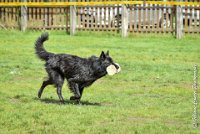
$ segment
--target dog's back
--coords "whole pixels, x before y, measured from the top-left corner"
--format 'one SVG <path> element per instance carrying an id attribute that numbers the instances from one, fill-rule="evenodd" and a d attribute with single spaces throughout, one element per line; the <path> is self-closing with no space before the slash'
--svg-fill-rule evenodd
<path id="1" fill-rule="evenodd" d="M 46 61 L 46 63 L 45 65 L 47 70 L 47 72 L 49 68 L 53 69 L 59 72 L 63 75 L 68 78 L 75 76 L 77 74 L 81 74 L 85 73 L 90 72 L 91 69 L 90 68 L 91 63 L 90 62 L 94 61 L 94 58 L 90 59 L 82 58 L 74 55 L 64 54 L 56 54 L 48 52 L 44 49 L 44 45 L 43 47 L 44 42 L 48 40 L 48 33 L 44 33 L 37 39 L 35 45 L 36 55 L 42 60 Z"/>
<path id="2" fill-rule="evenodd" d="M 66 54 L 56 54 L 52 56 L 46 61 L 45 67 L 46 66 L 47 68 L 51 68 L 55 69 L 60 72 L 67 78 L 71 78 L 78 74 L 80 75 L 82 74 L 91 73 L 91 65 L 94 60 L 93 61 L 89 59 L 83 58 L 77 56 Z"/>

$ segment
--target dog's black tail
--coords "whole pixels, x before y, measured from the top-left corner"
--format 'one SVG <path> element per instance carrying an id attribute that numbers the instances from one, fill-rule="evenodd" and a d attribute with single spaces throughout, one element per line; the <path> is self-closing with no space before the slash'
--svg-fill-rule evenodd
<path id="1" fill-rule="evenodd" d="M 44 49 L 43 44 L 47 39 L 48 41 L 48 35 L 49 37 L 48 33 L 44 33 L 36 40 L 35 45 L 35 51 L 37 52 L 35 52 L 38 57 L 43 60 L 47 61 L 49 58 L 50 57 L 54 55 L 53 53 L 48 52 Z"/>

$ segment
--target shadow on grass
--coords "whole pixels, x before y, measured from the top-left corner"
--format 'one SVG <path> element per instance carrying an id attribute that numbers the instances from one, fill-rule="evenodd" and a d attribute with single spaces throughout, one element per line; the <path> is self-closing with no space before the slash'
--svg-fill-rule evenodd
<path id="1" fill-rule="evenodd" d="M 64 104 L 60 103 L 60 101 L 58 100 L 46 98 L 42 99 L 40 99 L 36 97 L 35 96 L 34 100 L 38 100 L 45 103 L 50 104 L 57 104 L 64 105 L 68 104 L 79 105 L 94 106 L 101 106 L 101 104 L 99 103 L 86 101 L 82 101 L 79 103 L 75 103 L 74 101 L 66 100 L 65 99 Z"/>

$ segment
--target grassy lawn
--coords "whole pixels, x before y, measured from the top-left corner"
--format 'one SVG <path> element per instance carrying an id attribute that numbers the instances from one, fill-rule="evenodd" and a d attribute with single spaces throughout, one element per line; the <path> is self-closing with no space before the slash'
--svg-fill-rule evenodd
<path id="1" fill-rule="evenodd" d="M 200 71 L 200 37 L 196 36 L 187 36 L 179 41 L 168 35 L 134 35 L 128 38 L 122 38 L 117 35 L 107 34 L 99 34 L 81 33 L 72 37 L 62 32 L 49 32 L 51 38 L 45 44 L 46 50 L 57 53 L 67 53 L 87 57 L 94 55 L 100 55 L 101 51 L 109 50 L 111 55 L 115 61 L 120 64 L 122 68 L 122 72 L 116 75 L 103 77 L 83 92 L 82 105 L 75 105 L 70 102 L 68 98 L 72 95 L 69 91 L 66 82 L 63 88 L 63 95 L 66 101 L 66 105 L 60 105 L 58 99 L 55 88 L 51 86 L 46 88 L 41 99 L 37 99 L 37 93 L 46 74 L 43 66 L 44 62 L 40 61 L 34 54 L 34 43 L 37 37 L 40 36 L 41 32 L 28 32 L 24 33 L 16 31 L 10 31 L 0 30 L 0 129 L 0 133 L 4 134 L 9 133 L 46 133 L 51 134 L 61 133 L 65 134 L 69 133 L 102 134 L 107 133 L 118 134 L 145 134 L 178 133 L 182 134 L 195 133 L 200 132 L 200 128 L 194 129 L 192 124 L 193 104 L 193 91 L 192 87 L 193 81 L 193 65 L 197 63 Z"/>

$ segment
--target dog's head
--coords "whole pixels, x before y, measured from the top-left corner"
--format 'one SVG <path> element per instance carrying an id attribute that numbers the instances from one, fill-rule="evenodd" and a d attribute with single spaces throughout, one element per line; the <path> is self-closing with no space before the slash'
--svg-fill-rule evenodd
<path id="1" fill-rule="evenodd" d="M 102 50 L 100 57 L 101 64 L 106 70 L 109 75 L 114 75 L 116 73 L 120 72 L 121 69 L 119 65 L 120 64 L 114 63 L 113 59 L 109 56 L 109 51 L 106 52 L 106 53 L 103 51 Z"/>

